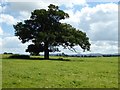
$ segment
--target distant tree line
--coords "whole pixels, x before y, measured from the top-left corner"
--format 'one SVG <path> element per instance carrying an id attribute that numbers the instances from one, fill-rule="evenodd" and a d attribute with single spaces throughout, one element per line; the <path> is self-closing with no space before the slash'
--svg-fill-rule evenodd
<path id="1" fill-rule="evenodd" d="M 9 53 L 5 52 L 2 54 L 12 54 L 14 53 Z"/>
<path id="2" fill-rule="evenodd" d="M 116 54 L 109 54 L 97 55 L 69 55 L 62 53 L 63 54 L 58 54 L 55 56 L 59 56 L 72 57 L 115 57 L 120 56 L 120 54 L 116 55 L 118 54 L 114 55 Z"/>

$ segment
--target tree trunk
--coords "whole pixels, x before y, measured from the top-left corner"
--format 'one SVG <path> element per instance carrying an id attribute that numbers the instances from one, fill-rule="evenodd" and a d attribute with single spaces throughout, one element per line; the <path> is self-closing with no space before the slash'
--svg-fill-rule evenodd
<path id="1" fill-rule="evenodd" d="M 44 53 L 44 59 L 49 59 L 49 54 L 48 43 L 45 43 L 44 50 L 45 48 Z"/>

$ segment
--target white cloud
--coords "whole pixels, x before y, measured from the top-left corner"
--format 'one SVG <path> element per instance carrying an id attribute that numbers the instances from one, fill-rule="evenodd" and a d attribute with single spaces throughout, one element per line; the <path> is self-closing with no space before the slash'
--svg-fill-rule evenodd
<path id="1" fill-rule="evenodd" d="M 2 11 L 2 7 L 0 5 L 0 14 Z"/>
<path id="2" fill-rule="evenodd" d="M 59 5 L 64 5 L 69 8 L 71 8 L 75 5 L 85 5 L 86 4 L 86 0 L 58 0 L 57 1 L 56 4 Z M 57 0 L 55 0 L 53 0 L 54 2 L 53 3 Z M 51 3 L 50 1 L 49 3 Z"/>
<path id="3" fill-rule="evenodd" d="M 85 0 L 88 2 L 98 2 L 96 3 L 101 2 L 119 2 L 119 0 Z"/>
<path id="4" fill-rule="evenodd" d="M 27 49 L 27 46 L 31 43 L 22 44 L 20 40 L 17 38 L 19 37 L 13 36 L 9 37 L 6 37 L 1 40 L 3 41 L 2 44 L 3 52 L 7 52 L 18 53 L 22 53 L 20 54 L 25 53 L 25 49 Z"/>
<path id="5" fill-rule="evenodd" d="M 66 0 L 56 0 L 58 1 L 54 0 L 47 1 L 43 0 L 39 0 L 39 2 L 33 2 L 35 1 L 31 2 L 30 1 L 28 2 L 22 1 L 20 0 L 20 2 L 16 1 L 18 2 L 9 2 L 8 5 L 7 4 L 5 8 L 6 8 L 4 12 L 6 13 L 0 15 L 0 22 L 3 23 L 7 23 L 9 25 L 17 24 L 15 23 L 17 22 L 25 20 L 23 19 L 28 19 L 30 16 L 32 11 L 36 9 L 40 9 L 43 8 L 47 9 L 48 7 L 48 5 L 53 4 L 54 4 L 59 6 L 64 5 L 69 8 L 71 8 L 75 5 L 83 5 L 85 4 L 85 0 L 80 0 L 82 1 L 76 0 L 68 0 L 70 1 Z M 9 12 L 12 14 L 7 14 Z M 16 16 L 18 17 L 15 17 Z"/>
<path id="6" fill-rule="evenodd" d="M 30 18 L 31 13 L 30 13 L 26 11 L 20 11 L 19 13 L 20 15 L 18 17 L 19 21 L 22 21 Z"/>
<path id="7" fill-rule="evenodd" d="M 103 41 L 107 40 L 116 41 L 118 40 L 118 31 L 117 26 L 118 28 L 118 22 L 114 21 L 111 21 L 106 23 L 102 22 L 99 22 L 90 24 L 90 31 L 89 29 L 88 33 L 92 40 L 97 40 L 95 41 L 100 40 L 105 40 Z"/>
<path id="8" fill-rule="evenodd" d="M 3 38 L 3 46 L 6 48 L 19 48 L 21 43 L 19 39 L 18 41 L 18 38 L 14 36 L 10 37 L 7 37 Z"/>
<path id="9" fill-rule="evenodd" d="M 0 2 L 0 13 L 3 13 L 6 8 L 6 3 L 4 3 Z"/>
<path id="10" fill-rule="evenodd" d="M 75 27 L 78 28 L 83 31 L 87 33 L 88 37 L 89 36 L 91 40 L 112 40 L 110 41 L 116 40 L 117 42 L 118 36 L 118 9 L 118 5 L 113 3 L 109 3 L 105 4 L 100 4 L 93 7 L 83 7 L 81 10 L 77 10 L 75 13 L 73 9 L 65 10 L 70 16 L 70 18 L 63 21 L 61 22 L 66 22 L 71 24 Z"/>
<path id="11" fill-rule="evenodd" d="M 118 33 L 118 8 L 117 4 L 113 4 L 112 3 L 108 4 L 102 4 L 98 5 L 95 7 L 91 8 L 87 7 L 82 9 L 81 11 L 80 20 L 80 28 L 81 28 L 86 31 L 87 31 L 88 34 L 92 40 L 117 40 L 118 36 L 117 31 Z"/>
<path id="12" fill-rule="evenodd" d="M 1 14 L 0 17 L 0 23 L 7 23 L 5 24 L 11 25 L 16 24 L 17 21 L 20 21 L 16 19 L 12 16 L 8 14 Z"/>
<path id="13" fill-rule="evenodd" d="M 61 48 L 61 52 L 63 52 L 67 54 L 73 54 L 80 53 L 85 54 L 96 53 L 107 54 L 111 54 L 118 53 L 118 42 L 116 41 L 91 41 L 91 46 L 90 51 L 83 52 L 83 51 L 79 46 L 75 46 L 75 48 L 77 52 L 73 52 L 62 48 L 61 46 L 60 50 Z M 120 49 L 120 48 L 119 47 L 119 49 Z"/>
<path id="14" fill-rule="evenodd" d="M 0 35 L 3 35 L 3 31 L 1 27 L 0 28 Z"/>
<path id="15" fill-rule="evenodd" d="M 20 11 L 18 16 L 15 17 L 9 14 L 1 14 L 0 17 L 0 23 L 6 24 L 9 25 L 13 25 L 17 23 L 18 22 L 22 21 L 26 19 L 29 19 L 30 15 L 30 13 L 24 11 Z"/>
<path id="16" fill-rule="evenodd" d="M 7 6 L 8 11 L 16 11 L 14 12 L 26 11 L 30 12 L 34 10 L 35 9 L 47 8 L 48 5 L 44 4 L 46 3 L 40 2 L 10 2 L 8 8 Z"/>
<path id="17" fill-rule="evenodd" d="M 10 2 L 9 0 L 11 8 L 11 9 L 16 10 L 21 10 L 30 11 L 34 9 L 41 8 L 48 8 L 46 7 L 50 4 L 54 4 L 60 6 L 60 5 L 64 5 L 69 8 L 71 8 L 75 5 L 85 5 L 86 4 L 86 0 L 56 0 L 58 1 L 54 0 L 38 0 L 40 1 L 36 0 L 37 1 L 30 0 L 26 1 L 28 0 L 19 0 L 15 1 L 11 2 L 13 1 Z"/>
<path id="18" fill-rule="evenodd" d="M 78 28 L 79 27 L 80 19 L 80 12 L 78 11 L 74 12 L 74 9 L 71 9 L 67 10 L 63 10 L 67 13 L 68 13 L 70 18 L 63 20 L 60 21 L 64 23 L 65 22 L 66 22 L 70 24 L 74 27 Z"/>
<path id="19" fill-rule="evenodd" d="M 113 42 L 115 41 L 93 41 L 95 42 L 91 42 L 91 52 L 99 53 L 110 54 L 118 53 L 118 42 L 117 41 Z"/>
<path id="20" fill-rule="evenodd" d="M 0 53 L 2 53 L 2 38 L 0 38 Z"/>

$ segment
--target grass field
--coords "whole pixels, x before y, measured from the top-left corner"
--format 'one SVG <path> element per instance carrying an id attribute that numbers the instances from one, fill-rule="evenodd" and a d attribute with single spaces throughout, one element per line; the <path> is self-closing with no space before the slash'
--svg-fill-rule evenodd
<path id="1" fill-rule="evenodd" d="M 2 87 L 5 88 L 118 88 L 118 57 L 101 57 L 89 58 L 71 57 L 66 57 L 65 59 L 67 60 L 63 61 L 65 60 L 32 60 L 14 59 L 2 59 Z M 53 57 L 56 58 L 60 58 L 58 57 Z M 68 60 L 70 61 L 65 61 Z"/>

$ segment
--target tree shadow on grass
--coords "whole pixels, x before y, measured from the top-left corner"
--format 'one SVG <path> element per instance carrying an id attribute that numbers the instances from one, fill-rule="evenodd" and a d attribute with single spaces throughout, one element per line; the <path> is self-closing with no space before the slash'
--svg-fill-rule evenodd
<path id="1" fill-rule="evenodd" d="M 44 60 L 55 61 L 70 61 L 70 59 L 58 58 L 52 58 L 46 59 L 38 57 L 25 57 L 15 56 L 11 56 L 7 58 L 10 59 L 14 59 L 15 61 L 15 59 L 19 60 L 17 59 L 22 60 L 39 60 L 39 61 L 43 60 L 44 62 Z"/>
<path id="2" fill-rule="evenodd" d="M 83 62 L 85 60 L 76 60 L 70 59 L 66 58 L 68 59 L 64 58 L 52 58 L 46 59 L 38 57 L 34 58 L 35 57 L 32 57 L 28 60 L 41 60 L 39 61 L 43 60 L 44 62 L 44 60 L 53 61 L 64 61 L 77 62 Z"/>
<path id="3" fill-rule="evenodd" d="M 26 60 L 37 61 L 35 60 L 40 61 L 66 61 L 69 62 L 67 61 L 72 62 L 83 62 L 85 60 L 74 60 L 70 59 L 58 58 L 52 58 L 48 59 L 40 58 L 35 58 L 31 57 L 33 58 L 10 58 L 8 59 L 12 59 L 16 60 L 14 59 L 21 60 Z"/>
<path id="4" fill-rule="evenodd" d="M 43 60 L 56 61 L 72 61 L 70 59 L 58 58 L 51 58 L 47 59 L 41 58 L 31 58 L 28 60 Z"/>
<path id="5" fill-rule="evenodd" d="M 7 58 L 9 59 L 13 59 L 16 60 L 14 59 L 25 60 L 39 60 L 39 61 L 43 60 L 56 61 L 66 61 L 79 62 L 83 62 L 85 60 L 75 60 L 62 58 L 54 58 L 46 59 L 39 57 L 31 57 L 28 55 L 13 55 Z"/>

